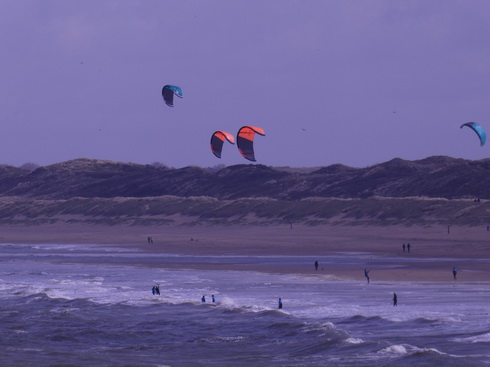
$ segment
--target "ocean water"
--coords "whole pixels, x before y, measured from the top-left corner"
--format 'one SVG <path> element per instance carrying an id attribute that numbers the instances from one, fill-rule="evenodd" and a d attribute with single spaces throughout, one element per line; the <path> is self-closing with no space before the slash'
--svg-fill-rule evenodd
<path id="1" fill-rule="evenodd" d="M 258 263 L 276 266 L 293 263 L 312 267 L 315 259 L 292 257 L 219 257 L 205 258 L 189 256 L 153 255 L 133 250 L 86 245 L 24 245 L 0 244 L 0 366 L 393 366 L 490 366 L 490 282 L 484 282 L 388 282 L 340 281 L 327 276 L 287 275 L 219 270 L 221 263 Z M 361 266 L 369 254 L 357 253 L 321 258 L 321 266 L 330 263 Z M 216 270 L 166 269 L 157 266 L 161 261 L 182 263 L 211 262 Z M 161 296 L 152 296 L 151 287 L 160 284 Z M 394 307 L 391 301 L 393 292 L 397 292 L 399 307 Z M 152 263 L 153 267 L 135 267 L 138 262 Z M 285 305 L 281 311 L 276 308 L 279 296 Z M 212 294 L 216 296 L 217 303 L 210 303 Z M 206 303 L 200 302 L 203 295 L 208 299 Z M 104 264 L 95 266 L 94 259 Z"/>

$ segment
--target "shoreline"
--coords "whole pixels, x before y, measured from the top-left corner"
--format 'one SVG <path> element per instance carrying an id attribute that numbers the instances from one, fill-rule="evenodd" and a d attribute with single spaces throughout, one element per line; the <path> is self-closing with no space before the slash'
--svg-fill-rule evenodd
<path id="1" fill-rule="evenodd" d="M 113 226 L 78 224 L 45 224 L 33 226 L 0 225 L 0 244 L 89 244 L 134 249 L 149 254 L 167 254 L 201 256 L 286 256 L 306 258 L 311 256 L 311 266 L 293 266 L 269 267 L 261 264 L 219 263 L 219 270 L 238 270 L 271 273 L 307 275 L 316 277 L 366 281 L 359 263 L 351 266 L 337 266 L 330 264 L 321 271 L 322 263 L 316 273 L 313 266 L 315 259 L 343 255 L 358 259 L 363 258 L 363 265 L 370 269 L 371 281 L 417 281 L 453 282 L 451 270 L 454 265 L 458 270 L 458 282 L 490 281 L 490 232 L 481 227 L 451 227 L 451 233 L 447 233 L 447 227 L 439 226 L 422 227 L 386 226 L 335 226 L 327 225 L 315 226 L 295 225 L 292 229 L 287 225 L 263 226 L 196 226 L 174 225 L 150 226 Z M 198 263 L 154 263 L 131 261 L 127 265 L 176 269 L 191 268 L 199 270 L 217 270 L 215 264 L 204 259 Z M 411 243 L 411 251 L 403 253 L 402 243 Z M 153 244 L 148 244 L 148 237 L 153 237 Z"/>

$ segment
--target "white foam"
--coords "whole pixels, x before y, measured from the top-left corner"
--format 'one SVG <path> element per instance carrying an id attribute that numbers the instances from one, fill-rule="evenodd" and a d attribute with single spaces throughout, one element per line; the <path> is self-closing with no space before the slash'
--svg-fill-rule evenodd
<path id="1" fill-rule="evenodd" d="M 400 355 L 407 354 L 407 349 L 402 345 L 392 345 L 390 346 L 385 348 L 377 352 L 377 353 L 382 354 L 395 354 Z"/>
<path id="2" fill-rule="evenodd" d="M 490 342 L 490 333 L 487 333 L 483 334 L 470 337 L 462 338 L 455 338 L 452 340 L 456 342 L 467 343 L 475 343 L 486 342 Z"/>

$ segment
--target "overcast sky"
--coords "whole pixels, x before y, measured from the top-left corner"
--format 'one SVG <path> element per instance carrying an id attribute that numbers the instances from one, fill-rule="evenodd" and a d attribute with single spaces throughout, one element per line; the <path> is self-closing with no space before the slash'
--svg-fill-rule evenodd
<path id="1" fill-rule="evenodd" d="M 240 127 L 247 124 L 264 128 L 266 137 L 258 136 L 255 141 L 257 163 L 273 166 L 322 166 L 339 163 L 360 168 L 397 157 L 412 160 L 438 154 L 475 160 L 490 157 L 490 142 L 481 148 L 476 134 L 468 128 L 460 129 L 462 122 L 477 121 L 490 131 L 490 1 L 384 0 L 355 1 L 303 0 L 147 0 L 143 1 L 107 0 L 1 0 L 0 5 L 0 163 L 19 165 L 29 162 L 45 165 L 77 158 L 91 158 L 140 163 L 161 162 L 171 167 L 228 165 L 248 163 L 231 144 L 224 144 L 222 159 L 215 158 L 209 148 L 210 134 L 219 129 L 235 135 Z M 179 85 L 184 91 L 184 99 L 175 99 L 175 108 L 166 107 L 160 92 L 165 84 Z"/>

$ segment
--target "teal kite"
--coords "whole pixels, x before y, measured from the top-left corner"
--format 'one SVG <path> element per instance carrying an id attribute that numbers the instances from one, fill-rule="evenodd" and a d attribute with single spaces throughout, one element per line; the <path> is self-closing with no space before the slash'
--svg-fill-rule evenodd
<path id="1" fill-rule="evenodd" d="M 179 97 L 179 98 L 183 98 L 183 92 L 181 88 L 177 86 L 171 85 L 165 85 L 162 90 L 162 95 L 165 102 L 169 107 L 173 107 L 173 96 L 175 95 Z"/>
<path id="2" fill-rule="evenodd" d="M 486 140 L 486 135 L 485 131 L 481 125 L 475 122 L 468 122 L 461 125 L 460 128 L 462 128 L 465 126 L 467 126 L 473 130 L 478 136 L 480 141 L 480 145 L 482 146 L 485 144 Z"/>

